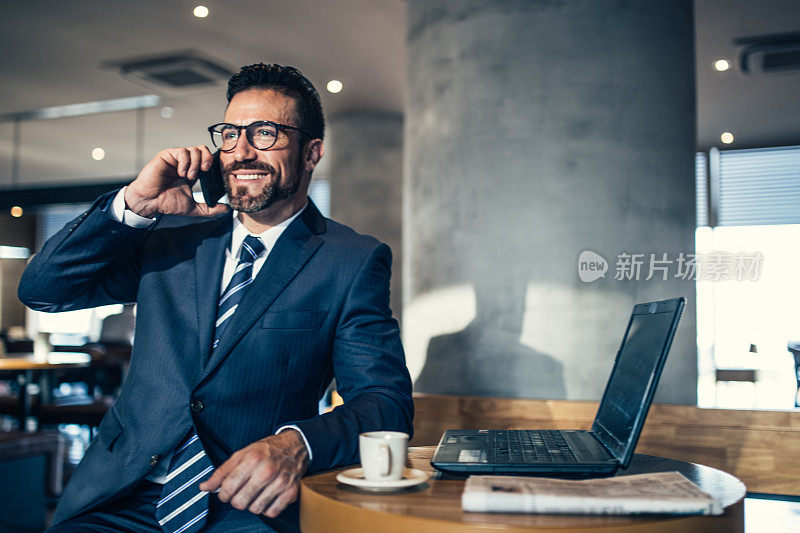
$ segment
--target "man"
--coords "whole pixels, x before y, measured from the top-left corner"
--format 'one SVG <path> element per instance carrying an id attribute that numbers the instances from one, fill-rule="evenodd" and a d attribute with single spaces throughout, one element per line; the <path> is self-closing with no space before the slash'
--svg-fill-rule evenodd
<path id="1" fill-rule="evenodd" d="M 324 120 L 317 92 L 296 68 L 258 64 L 242 68 L 229 82 L 224 122 L 208 128 L 217 147 L 229 204 L 212 207 L 194 201 L 190 189 L 200 170 L 210 169 L 213 155 L 206 146 L 167 149 L 159 153 L 127 188 L 104 197 L 47 242 L 25 271 L 19 289 L 20 300 L 36 310 L 59 311 L 135 301 L 138 305 L 135 339 L 129 373 L 118 398 L 61 497 L 51 531 L 161 531 L 187 533 L 195 531 L 260 531 L 296 529 L 299 480 L 302 475 L 357 461 L 358 433 L 374 430 L 410 431 L 414 405 L 397 326 L 388 307 L 391 254 L 387 246 L 322 217 L 307 194 L 311 173 L 323 155 Z M 317 414 L 317 402 L 334 375 L 345 404 L 327 414 Z"/>

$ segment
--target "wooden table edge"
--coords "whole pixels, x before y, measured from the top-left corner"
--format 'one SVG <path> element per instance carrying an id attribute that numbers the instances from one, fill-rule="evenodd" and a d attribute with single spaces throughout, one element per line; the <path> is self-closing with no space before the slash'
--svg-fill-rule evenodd
<path id="1" fill-rule="evenodd" d="M 668 517 L 650 519 L 645 522 L 599 526 L 557 527 L 534 527 L 522 525 L 477 523 L 471 524 L 460 521 L 406 515 L 353 506 L 316 492 L 301 481 L 300 510 L 300 529 L 305 533 L 328 532 L 333 533 L 340 532 L 421 533 L 505 532 L 570 533 L 614 532 L 623 530 L 627 533 L 700 533 L 730 533 L 743 532 L 743 499 L 726 508 L 723 514 L 718 516 L 706 516 Z M 741 525 L 741 529 L 731 529 L 731 521 Z"/>
<path id="2" fill-rule="evenodd" d="M 541 533 L 578 533 L 623 531 L 627 533 L 690 533 L 699 532 L 722 533 L 742 533 L 744 529 L 744 494 L 733 503 L 725 507 L 723 514 L 715 516 L 698 515 L 653 517 L 646 520 L 604 525 L 579 526 L 533 527 L 529 525 L 469 523 L 458 520 L 409 515 L 357 506 L 336 499 L 316 491 L 307 484 L 317 476 L 334 475 L 342 468 L 309 476 L 301 480 L 300 501 L 300 527 L 304 533 L 348 531 L 391 533 L 452 533 L 470 531 L 486 533 L 494 531 L 498 532 L 533 531 Z M 492 513 L 475 513 L 476 518 L 480 516 L 492 517 Z M 742 482 L 730 474 L 723 472 L 737 481 Z M 370 497 L 371 493 L 365 493 L 364 497 Z"/>
<path id="3" fill-rule="evenodd" d="M 0 360 L 0 371 L 7 371 L 46 370 L 70 369 L 79 368 L 85 368 L 90 366 L 92 362 L 76 362 L 54 363 L 43 361 L 32 361 L 24 358 L 8 357 L 2 357 Z"/>

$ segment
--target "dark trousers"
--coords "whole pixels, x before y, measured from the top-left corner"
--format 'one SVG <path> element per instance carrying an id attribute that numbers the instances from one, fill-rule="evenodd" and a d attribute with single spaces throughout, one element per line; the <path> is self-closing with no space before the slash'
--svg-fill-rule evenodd
<path id="1" fill-rule="evenodd" d="M 161 498 L 162 485 L 142 480 L 131 493 L 122 498 L 106 504 L 85 514 L 80 515 L 48 529 L 46 533 L 76 533 L 81 532 L 114 533 L 126 532 L 137 533 L 162 533 L 155 516 L 155 504 Z M 276 531 L 251 512 L 237 510 L 227 504 L 222 503 L 212 493 L 210 500 L 209 518 L 203 532 L 216 533 L 274 532 Z"/>

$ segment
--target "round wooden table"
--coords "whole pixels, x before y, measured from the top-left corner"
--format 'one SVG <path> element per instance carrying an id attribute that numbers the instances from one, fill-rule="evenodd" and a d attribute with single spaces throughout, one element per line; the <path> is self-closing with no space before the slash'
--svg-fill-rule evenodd
<path id="1" fill-rule="evenodd" d="M 720 499 L 726 509 L 721 516 L 645 517 L 581 516 L 470 513 L 462 512 L 460 500 L 465 480 L 451 477 L 436 478 L 437 472 L 428 464 L 436 447 L 416 447 L 409 450 L 409 466 L 429 472 L 433 475 L 426 484 L 415 490 L 389 493 L 370 493 L 339 484 L 335 478 L 339 470 L 308 476 L 302 480 L 300 502 L 300 526 L 304 533 L 370 532 L 391 533 L 438 533 L 530 531 L 556 533 L 591 532 L 660 533 L 686 533 L 699 532 L 742 533 L 744 529 L 743 500 L 746 491 L 744 485 L 732 475 L 710 467 L 664 458 L 636 454 L 629 468 L 616 475 L 629 475 L 650 472 L 679 471 L 703 490 Z"/>

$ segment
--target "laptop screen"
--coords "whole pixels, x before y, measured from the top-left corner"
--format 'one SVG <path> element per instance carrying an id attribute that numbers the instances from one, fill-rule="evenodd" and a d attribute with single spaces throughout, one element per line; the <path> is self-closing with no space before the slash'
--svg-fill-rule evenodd
<path id="1" fill-rule="evenodd" d="M 635 309 L 614 368 L 599 408 L 593 429 L 617 459 L 628 459 L 633 450 L 626 449 L 637 440 L 662 368 L 671 339 L 682 305 L 677 310 L 675 305 L 667 306 L 660 305 L 655 311 L 646 309 Z"/>

